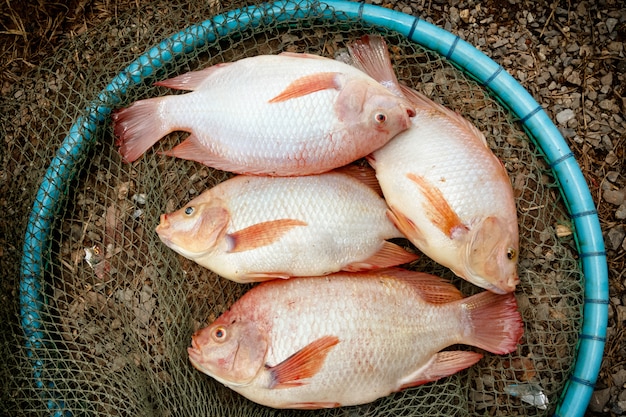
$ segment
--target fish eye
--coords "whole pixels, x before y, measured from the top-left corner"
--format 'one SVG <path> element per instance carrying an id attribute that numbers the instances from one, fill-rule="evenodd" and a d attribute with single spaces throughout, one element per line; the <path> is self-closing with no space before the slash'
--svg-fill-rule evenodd
<path id="1" fill-rule="evenodd" d="M 515 258 L 516 254 L 516 250 L 512 248 L 509 248 L 507 252 L 507 257 L 509 260 L 513 260 Z"/>
<path id="2" fill-rule="evenodd" d="M 194 207 L 190 206 L 186 208 L 184 212 L 185 212 L 186 215 L 191 215 L 194 211 Z"/>
<path id="3" fill-rule="evenodd" d="M 214 331 L 213 335 L 215 340 L 218 341 L 223 340 L 226 336 L 226 329 L 223 327 L 217 327 Z"/>
<path id="4" fill-rule="evenodd" d="M 387 118 L 386 114 L 382 113 L 376 113 L 375 118 L 376 122 L 379 124 L 383 124 L 387 119 Z"/>

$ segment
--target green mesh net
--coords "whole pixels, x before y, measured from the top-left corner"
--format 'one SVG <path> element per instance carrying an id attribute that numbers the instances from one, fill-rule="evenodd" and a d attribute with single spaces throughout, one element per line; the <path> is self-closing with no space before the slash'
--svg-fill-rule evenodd
<path id="1" fill-rule="evenodd" d="M 301 18 L 278 22 L 270 16 L 254 28 L 243 27 L 199 48 L 128 91 L 119 107 L 139 99 L 173 93 L 152 85 L 153 81 L 243 57 L 287 51 L 304 52 L 333 57 L 344 52 L 347 44 L 366 33 L 383 33 L 390 48 L 398 79 L 463 115 L 484 132 L 493 151 L 505 163 L 516 194 L 521 238 L 520 284 L 516 293 L 526 332 L 516 353 L 502 356 L 487 354 L 477 365 L 445 379 L 395 394 L 363 406 L 313 411 L 274 410 L 254 404 L 194 369 L 188 361 L 186 349 L 193 331 L 213 321 L 249 288 L 219 277 L 168 249 L 154 232 L 161 213 L 173 211 L 203 191 L 231 175 L 188 161 L 158 155 L 183 139 L 184 134 L 172 133 L 133 165 L 123 163 L 115 147 L 109 119 L 95 133 L 93 144 L 77 157 L 76 170 L 60 192 L 65 197 L 55 217 L 43 258 L 44 302 L 40 308 L 43 327 L 34 346 L 25 338 L 19 312 L 19 267 L 26 223 L 40 181 L 70 127 L 111 79 L 139 55 L 174 32 L 242 4 L 207 2 L 156 2 L 131 14 L 112 19 L 68 41 L 60 51 L 16 84 L 1 109 L 3 179 L 0 183 L 0 243 L 1 255 L 0 351 L 1 403 L 9 415 L 24 416 L 57 414 L 115 416 L 157 415 L 198 416 L 467 416 L 490 415 L 507 416 L 552 415 L 573 364 L 583 305 L 581 275 L 566 213 L 558 187 L 542 157 L 512 116 L 481 87 L 440 56 L 425 50 L 393 32 L 339 16 L 337 20 L 321 19 L 316 12 L 303 9 Z M 450 278 L 467 295 L 479 291 L 423 256 L 410 267 Z M 531 384 L 541 390 L 550 402 L 544 410 L 506 392 Z"/>

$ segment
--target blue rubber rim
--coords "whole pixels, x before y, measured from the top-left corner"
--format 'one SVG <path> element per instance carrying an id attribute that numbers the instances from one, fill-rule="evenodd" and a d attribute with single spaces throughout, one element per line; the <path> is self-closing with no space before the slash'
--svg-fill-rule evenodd
<path id="1" fill-rule="evenodd" d="M 554 415 L 572 417 L 584 415 L 599 373 L 605 343 L 608 318 L 608 273 L 604 243 L 596 208 L 580 168 L 561 134 L 543 109 L 521 85 L 497 63 L 457 36 L 414 16 L 372 5 L 342 0 L 316 1 L 281 1 L 234 10 L 189 27 L 169 37 L 140 56 L 114 78 L 87 109 L 86 115 L 77 119 L 48 168 L 36 195 L 26 230 L 20 269 L 20 312 L 26 351 L 31 360 L 36 387 L 40 389 L 52 416 L 72 416 L 52 382 L 44 378 L 46 362 L 37 352 L 45 348 L 45 332 L 41 311 L 46 302 L 44 290 L 44 255 L 50 244 L 49 239 L 55 215 L 65 200 L 64 190 L 93 142 L 96 130 L 108 119 L 113 108 L 117 106 L 130 87 L 139 85 L 159 69 L 195 49 L 238 30 L 257 27 L 268 19 L 278 22 L 306 17 L 313 9 L 320 18 L 337 19 L 336 11 L 346 17 L 395 31 L 412 41 L 443 56 L 483 85 L 515 114 L 546 159 L 558 181 L 573 224 L 584 277 L 584 295 L 583 320 L 574 369 L 564 389 Z"/>

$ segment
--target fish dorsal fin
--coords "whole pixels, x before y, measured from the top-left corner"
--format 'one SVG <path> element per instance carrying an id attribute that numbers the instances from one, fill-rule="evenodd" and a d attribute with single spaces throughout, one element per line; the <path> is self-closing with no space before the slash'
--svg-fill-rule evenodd
<path id="1" fill-rule="evenodd" d="M 241 252 L 254 249 L 272 244 L 279 239 L 286 233 L 293 228 L 299 226 L 307 226 L 306 222 L 294 219 L 279 219 L 277 220 L 267 221 L 252 225 L 228 235 L 231 241 L 231 248 L 228 253 Z"/>
<path id="2" fill-rule="evenodd" d="M 342 268 L 342 270 L 352 272 L 365 271 L 369 270 L 385 268 L 407 263 L 411 262 L 419 258 L 418 256 L 393 243 L 384 240 L 382 248 L 369 258 L 359 262 L 352 263 Z"/>
<path id="3" fill-rule="evenodd" d="M 278 54 L 280 55 L 288 57 L 298 58 L 311 59 L 327 60 L 330 58 L 323 57 L 318 55 L 306 53 L 299 53 L 295 52 L 285 51 Z"/>
<path id="4" fill-rule="evenodd" d="M 427 179 L 422 176 L 411 173 L 407 173 L 406 177 L 419 187 L 422 194 L 429 204 L 425 205 L 428 216 L 434 225 L 444 233 L 448 238 L 453 239 L 457 238 L 466 234 L 469 229 L 462 221 L 454 210 L 445 198 L 442 192 L 436 187 L 431 184 Z"/>
<path id="5" fill-rule="evenodd" d="M 375 192 L 382 197 L 383 193 L 380 185 L 376 176 L 376 172 L 372 167 L 368 165 L 358 164 L 350 164 L 336 169 L 333 171 L 344 174 L 356 179 L 362 183 L 367 186 Z"/>
<path id="6" fill-rule="evenodd" d="M 463 295 L 454 285 L 440 277 L 421 272 L 397 268 L 390 268 L 381 272 L 382 276 L 392 277 L 405 282 L 413 288 L 425 302 L 436 304 L 444 304 L 457 301 L 463 299 Z"/>
<path id="7" fill-rule="evenodd" d="M 324 336 L 314 341 L 298 351 L 279 364 L 269 368 L 272 378 L 272 382 L 270 388 L 287 388 L 300 386 L 305 384 L 304 380 L 312 377 L 318 373 L 324 363 L 326 357 L 332 348 L 339 343 L 339 338 L 335 336 Z"/>
<path id="8" fill-rule="evenodd" d="M 473 136 L 480 140 L 485 146 L 488 146 L 484 134 L 473 124 L 456 112 L 432 100 L 423 94 L 405 85 L 399 85 L 403 95 L 418 109 L 429 110 L 433 110 L 438 112 L 449 119 L 461 129 L 466 130 Z"/>
<path id="9" fill-rule="evenodd" d="M 337 81 L 338 72 L 320 72 L 301 77 L 295 80 L 284 90 L 277 96 L 269 100 L 269 103 L 277 103 L 300 97 L 319 91 L 330 89 L 337 89 L 340 87 Z"/>
<path id="10" fill-rule="evenodd" d="M 191 91 L 196 90 L 203 82 L 214 74 L 218 70 L 232 63 L 220 63 L 201 70 L 191 71 L 169 79 L 155 82 L 154 84 L 158 86 L 162 86 L 173 89 Z"/>
<path id="11" fill-rule="evenodd" d="M 348 46 L 350 54 L 353 59 L 352 64 L 356 67 L 370 76 L 398 96 L 402 96 L 403 94 L 399 87 L 399 83 L 395 74 L 391 61 L 386 43 L 382 36 L 374 35 L 365 35 L 358 40 Z"/>

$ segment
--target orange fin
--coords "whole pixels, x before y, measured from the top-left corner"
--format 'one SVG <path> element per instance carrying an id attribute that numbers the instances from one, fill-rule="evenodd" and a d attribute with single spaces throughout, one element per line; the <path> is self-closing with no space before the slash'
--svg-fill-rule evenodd
<path id="1" fill-rule="evenodd" d="M 232 246 L 228 253 L 241 252 L 272 244 L 294 227 L 299 226 L 307 226 L 306 222 L 300 220 L 290 219 L 280 219 L 260 223 L 253 225 L 228 235 L 232 242 Z"/>
<path id="2" fill-rule="evenodd" d="M 366 271 L 368 270 L 386 268 L 411 262 L 419 258 L 419 256 L 407 251 L 402 247 L 388 241 L 384 241 L 382 248 L 368 259 L 359 262 L 355 262 L 345 266 L 341 270 L 352 272 Z"/>
<path id="3" fill-rule="evenodd" d="M 390 268 L 380 273 L 383 276 L 390 276 L 408 283 L 419 295 L 425 302 L 436 304 L 443 304 L 463 300 L 463 295 L 454 285 L 440 277 L 422 272 L 415 271 L 398 268 Z"/>
<path id="4" fill-rule="evenodd" d="M 335 172 L 343 173 L 356 179 L 370 188 L 375 191 L 378 195 L 382 197 L 383 193 L 379 183 L 376 177 L 376 173 L 372 167 L 368 165 L 354 164 L 351 164 L 335 169 Z"/>
<path id="5" fill-rule="evenodd" d="M 382 36 L 374 35 L 365 35 L 358 40 L 348 46 L 349 51 L 352 58 L 354 66 L 358 68 L 373 78 L 396 95 L 402 97 L 403 93 L 401 89 L 393 68 L 386 43 Z"/>
<path id="6" fill-rule="evenodd" d="M 199 141 L 195 135 L 191 134 L 184 141 L 173 148 L 167 151 L 160 152 L 161 154 L 169 156 L 176 157 L 183 159 L 196 161 L 204 164 L 204 155 L 209 153 L 208 152 L 207 148 Z"/>
<path id="7" fill-rule="evenodd" d="M 292 403 L 284 405 L 282 408 L 295 409 L 310 410 L 314 410 L 326 408 L 332 408 L 341 407 L 341 403 L 331 402 L 304 402 L 300 403 Z"/>
<path id="8" fill-rule="evenodd" d="M 513 293 L 509 293 L 502 295 L 493 293 L 488 290 L 467 298 L 463 302 L 463 310 L 469 331 L 467 336 L 462 343 L 478 347 L 496 354 L 505 354 L 515 351 L 523 333 L 523 322 L 517 307 L 516 299 Z"/>
<path id="9" fill-rule="evenodd" d="M 310 94 L 314 92 L 330 89 L 338 89 L 339 87 L 336 80 L 338 73 L 334 72 L 321 72 L 301 77 L 294 81 L 282 92 L 277 96 L 268 101 L 269 103 L 273 103 L 285 101 Z"/>
<path id="10" fill-rule="evenodd" d="M 333 347 L 339 343 L 339 339 L 335 336 L 325 336 L 316 340 L 303 348 L 279 364 L 269 368 L 272 376 L 272 383 L 270 388 L 287 388 L 299 386 L 306 384 L 302 380 L 313 377 L 321 368 L 328 354 Z"/>
<path id="11" fill-rule="evenodd" d="M 433 186 L 422 176 L 408 173 L 407 178 L 416 184 L 420 189 L 423 195 L 428 201 L 427 213 L 432 222 L 447 236 L 452 239 L 470 230 L 463 223 L 456 213 L 449 204 L 439 189 Z"/>
<path id="12" fill-rule="evenodd" d="M 477 363 L 483 357 L 480 353 L 465 351 L 443 351 L 434 355 L 426 364 L 410 375 L 404 378 L 400 382 L 400 387 L 397 391 L 412 387 L 414 387 L 452 375 Z"/>
<path id="13" fill-rule="evenodd" d="M 292 57 L 310 59 L 314 59 L 327 60 L 330 58 L 323 57 L 318 55 L 306 53 L 301 53 L 285 51 L 278 54 L 283 56 Z"/>
<path id="14" fill-rule="evenodd" d="M 231 63 L 220 63 L 204 69 L 185 73 L 176 77 L 160 81 L 155 82 L 154 85 L 167 87 L 172 89 L 192 91 L 195 90 L 218 69 L 222 68 Z"/>
<path id="15" fill-rule="evenodd" d="M 292 277 L 289 274 L 280 272 L 255 272 L 253 273 L 247 273 L 243 275 L 239 281 L 249 283 L 256 282 L 260 282 L 267 281 L 275 279 L 288 279 Z"/>
<path id="16" fill-rule="evenodd" d="M 471 136 L 482 142 L 484 146 L 488 147 L 486 138 L 482 132 L 473 124 L 456 112 L 432 100 L 423 94 L 405 85 L 399 85 L 403 95 L 415 106 L 420 109 L 435 111 L 446 117 L 452 122 L 456 124 L 460 129 L 468 131 Z"/>
<path id="17" fill-rule="evenodd" d="M 111 116 L 113 123 L 113 128 L 120 154 L 126 162 L 132 162 L 136 160 L 140 157 L 151 147 L 163 137 L 174 130 L 163 121 L 156 120 L 159 116 L 159 107 L 161 103 L 165 98 L 159 97 L 136 101 L 131 106 L 113 112 Z"/>
<path id="18" fill-rule="evenodd" d="M 426 241 L 422 235 L 421 231 L 418 228 L 411 220 L 400 212 L 391 207 L 386 213 L 388 217 L 399 231 L 405 235 L 411 242 L 418 246 L 426 246 Z"/>

